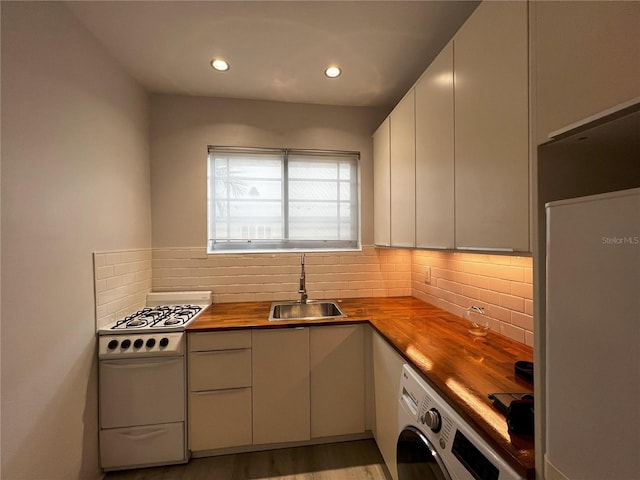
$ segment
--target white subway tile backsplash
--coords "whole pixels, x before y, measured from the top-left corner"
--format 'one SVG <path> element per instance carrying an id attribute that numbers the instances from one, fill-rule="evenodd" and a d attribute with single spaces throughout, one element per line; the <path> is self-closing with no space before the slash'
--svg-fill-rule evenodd
<path id="1" fill-rule="evenodd" d="M 415 250 L 412 255 L 412 295 L 462 317 L 467 307 L 474 304 L 479 304 L 485 308 L 485 313 L 491 318 L 493 330 L 527 345 L 533 345 L 533 288 L 532 261 L 531 257 L 427 251 Z M 429 265 L 431 273 L 431 284 L 424 284 L 425 269 Z"/>
<path id="2" fill-rule="evenodd" d="M 533 331 L 533 317 L 530 315 L 528 315 L 514 311 L 511 311 L 511 323 L 514 325 L 529 331 Z"/>
<path id="3" fill-rule="evenodd" d="M 525 299 L 525 313 L 529 315 L 533 315 L 533 300 L 529 300 Z"/>
<path id="4" fill-rule="evenodd" d="M 512 295 L 501 294 L 499 296 L 499 305 L 505 308 L 519 312 L 524 312 L 524 298 Z M 490 303 L 495 303 L 494 301 Z"/>
<path id="5" fill-rule="evenodd" d="M 96 330 L 143 307 L 146 302 L 146 294 L 151 291 L 152 283 L 152 254 L 151 249 L 132 250 L 94 253 L 94 282 L 96 305 Z"/>
<path id="6" fill-rule="evenodd" d="M 113 265 L 103 265 L 105 266 L 97 267 L 95 269 L 95 278 L 98 280 L 106 279 L 112 277 L 114 274 L 114 269 Z"/>
<path id="7" fill-rule="evenodd" d="M 510 324 L 504 323 L 500 323 L 500 333 L 503 335 L 513 339 L 521 343 L 525 343 L 525 330 Z"/>
<path id="8" fill-rule="evenodd" d="M 382 249 L 366 246 L 358 252 L 314 252 L 306 254 L 307 291 L 311 299 L 331 299 L 369 297 L 414 296 L 459 316 L 472 304 L 479 304 L 485 307 L 495 331 L 529 345 L 533 344 L 532 258 L 494 255 L 398 249 Z M 205 247 L 184 248 L 162 248 L 94 253 L 94 264 L 96 299 L 96 318 L 98 327 L 143 307 L 149 291 L 192 290 L 212 290 L 215 303 L 233 302 L 295 300 L 298 296 L 298 280 L 300 269 L 300 253 L 260 254 L 223 254 L 207 255 Z M 430 267 L 431 279 L 430 285 L 424 282 L 426 265 Z"/>
<path id="9" fill-rule="evenodd" d="M 159 249 L 153 249 L 153 289 L 158 290 L 167 290 L 186 287 L 213 290 L 215 302 L 243 301 L 239 298 L 278 300 L 297 299 L 298 281 L 300 270 L 300 253 L 264 254 L 227 254 L 201 255 L 201 249 Z M 307 280 L 307 290 L 310 298 L 364 297 L 373 295 L 374 289 L 377 296 L 389 296 L 401 291 L 410 296 L 410 275 L 411 263 L 409 251 L 394 250 L 380 251 L 372 247 L 364 247 L 360 252 L 327 252 L 307 253 L 305 257 Z"/>
<path id="10" fill-rule="evenodd" d="M 526 299 L 533 299 L 533 286 L 531 283 L 519 282 L 511 282 L 511 294 Z"/>

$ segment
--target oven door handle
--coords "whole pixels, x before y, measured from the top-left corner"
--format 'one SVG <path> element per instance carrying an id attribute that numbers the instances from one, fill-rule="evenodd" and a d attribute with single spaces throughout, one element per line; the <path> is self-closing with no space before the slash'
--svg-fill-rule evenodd
<path id="1" fill-rule="evenodd" d="M 109 368 L 124 369 L 152 368 L 169 365 L 183 361 L 182 357 L 173 357 L 171 358 L 161 357 L 155 360 L 147 359 L 143 360 L 138 358 L 138 359 L 107 360 L 101 362 L 103 366 L 108 366 Z"/>
<path id="2" fill-rule="evenodd" d="M 161 428 L 157 428 L 150 431 L 146 431 L 147 429 L 142 433 L 128 432 L 120 432 L 120 434 L 126 437 L 131 440 L 136 441 L 140 441 L 159 436 L 167 433 L 167 429 Z"/>

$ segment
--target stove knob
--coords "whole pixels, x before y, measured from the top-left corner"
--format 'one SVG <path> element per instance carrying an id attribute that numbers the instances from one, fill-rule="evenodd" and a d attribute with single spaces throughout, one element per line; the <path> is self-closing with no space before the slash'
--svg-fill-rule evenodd
<path id="1" fill-rule="evenodd" d="M 110 350 L 114 350 L 118 345 L 118 341 L 114 339 L 108 343 L 108 349 Z"/>
<path id="2" fill-rule="evenodd" d="M 132 342 L 128 339 L 126 339 L 122 341 L 121 346 L 122 349 L 126 349 L 130 347 L 131 343 Z"/>
<path id="3" fill-rule="evenodd" d="M 140 339 L 141 338 L 135 340 L 134 345 L 135 348 L 138 349 L 142 347 L 144 342 L 142 341 L 144 340 Z"/>
<path id="4" fill-rule="evenodd" d="M 439 412 L 434 407 L 428 411 L 422 416 L 421 415 L 420 421 L 427 426 L 434 432 L 438 432 L 441 428 L 441 417 Z"/>
<path id="5" fill-rule="evenodd" d="M 154 338 L 149 338 L 146 343 L 146 346 L 149 348 L 151 348 L 155 345 L 156 341 Z"/>
<path id="6" fill-rule="evenodd" d="M 169 343 L 169 339 L 167 337 L 163 337 L 160 341 L 159 343 L 161 347 L 166 347 Z"/>

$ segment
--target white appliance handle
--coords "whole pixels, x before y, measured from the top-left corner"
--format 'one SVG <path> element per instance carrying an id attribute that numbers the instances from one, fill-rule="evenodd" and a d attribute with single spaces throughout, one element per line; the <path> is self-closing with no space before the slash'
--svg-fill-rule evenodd
<path id="1" fill-rule="evenodd" d="M 106 367 L 120 369 L 154 368 L 169 365 L 174 363 L 178 363 L 182 361 L 182 357 L 176 357 L 168 358 L 164 357 L 154 360 L 129 359 L 106 361 L 102 361 L 103 366 Z"/>
<path id="2" fill-rule="evenodd" d="M 120 434 L 126 437 L 131 440 L 140 441 L 166 434 L 168 432 L 167 429 L 162 428 L 158 428 L 147 432 L 142 433 L 128 432 L 121 432 Z"/>

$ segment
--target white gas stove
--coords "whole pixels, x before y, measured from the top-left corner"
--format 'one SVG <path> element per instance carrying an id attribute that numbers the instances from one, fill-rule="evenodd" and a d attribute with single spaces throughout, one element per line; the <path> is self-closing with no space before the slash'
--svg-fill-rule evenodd
<path id="1" fill-rule="evenodd" d="M 145 356 L 161 356 L 178 353 L 174 349 L 181 349 L 182 332 L 211 304 L 211 291 L 187 291 L 185 292 L 152 292 L 147 295 L 147 307 L 109 324 L 99 330 L 99 358 L 119 358 Z"/>
<path id="2" fill-rule="evenodd" d="M 142 333 L 182 331 L 211 304 L 211 291 L 187 291 L 185 292 L 152 292 L 147 295 L 147 306 L 142 309 L 116 321 L 98 330 L 100 335 L 108 335 L 128 333 Z"/>
<path id="3" fill-rule="evenodd" d="M 186 393 L 185 328 L 199 316 L 211 303 L 211 292 L 173 292 L 151 293 L 147 295 L 147 307 L 100 329 L 98 341 L 100 416 L 100 456 L 103 469 L 112 470 L 186 462 L 188 458 L 186 439 Z"/>

